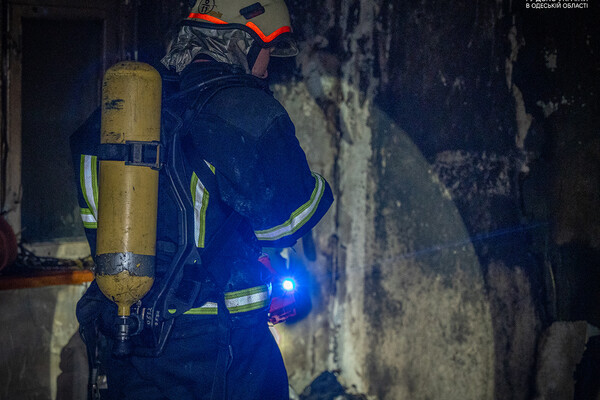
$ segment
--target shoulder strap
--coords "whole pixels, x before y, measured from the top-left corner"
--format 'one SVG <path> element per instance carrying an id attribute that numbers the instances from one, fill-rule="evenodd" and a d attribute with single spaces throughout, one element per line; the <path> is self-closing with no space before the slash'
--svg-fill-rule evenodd
<path id="1" fill-rule="evenodd" d="M 177 116 L 179 120 L 171 133 L 173 139 L 169 145 L 179 147 L 183 156 L 178 160 L 170 156 L 168 168 L 177 169 L 178 165 L 173 164 L 187 163 L 195 173 L 210 193 L 218 193 L 218 184 L 215 176 L 201 155 L 193 154 L 193 147 L 184 140 L 192 125 L 199 117 L 204 107 L 213 96 L 225 88 L 247 85 L 248 81 L 237 76 L 221 77 L 203 83 L 184 94 L 195 97 L 192 104 L 186 107 L 185 102 L 181 102 L 181 92 L 166 100 L 168 112 L 171 116 Z M 203 249 L 196 249 L 201 259 L 204 270 L 210 274 L 219 288 L 224 288 L 229 278 L 229 271 L 213 262 L 214 258 L 225 245 L 227 241 L 237 229 L 244 218 L 233 209 L 222 225 Z M 197 289 L 193 283 L 190 274 L 185 272 L 189 270 L 184 268 L 184 278 L 180 275 L 180 285 L 174 294 L 178 299 L 181 307 L 185 302 L 190 305 L 196 299 L 190 299 L 197 294 Z M 188 199 L 188 207 L 192 207 L 185 213 L 193 215 L 193 206 L 187 190 L 183 195 Z M 174 316 L 180 314 L 179 308 Z M 175 173 L 181 175 L 181 169 Z M 173 148 L 168 152 L 172 153 Z"/>
<path id="2" fill-rule="evenodd" d="M 224 288 L 229 278 L 229 271 L 213 262 L 217 254 L 225 245 L 227 241 L 238 228 L 243 218 L 241 215 L 232 209 L 231 212 L 218 230 L 200 253 L 203 265 L 209 273 L 215 280 L 217 287 Z M 182 138 L 181 149 L 184 156 L 184 159 L 196 174 L 209 193 L 218 193 L 218 185 L 216 176 L 209 167 L 201 155 L 193 154 L 193 146 L 188 142 L 189 136 Z M 183 124 L 184 128 L 182 131 L 184 135 L 187 133 L 204 107 L 213 96 L 219 91 L 227 87 L 232 87 L 229 85 L 224 85 L 222 80 L 220 85 L 211 87 L 205 90 L 197 97 L 192 109 L 189 109 L 184 118 Z"/>

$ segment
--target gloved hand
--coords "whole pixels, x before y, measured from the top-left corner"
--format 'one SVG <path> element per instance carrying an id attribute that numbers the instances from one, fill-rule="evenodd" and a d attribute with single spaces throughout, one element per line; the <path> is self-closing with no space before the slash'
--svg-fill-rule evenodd
<path id="1" fill-rule="evenodd" d="M 77 304 L 76 311 L 76 315 L 79 322 L 82 327 L 86 327 L 96 323 L 101 333 L 106 336 L 114 338 L 118 315 L 118 309 L 116 304 L 108 299 L 99 289 L 94 280 Z"/>

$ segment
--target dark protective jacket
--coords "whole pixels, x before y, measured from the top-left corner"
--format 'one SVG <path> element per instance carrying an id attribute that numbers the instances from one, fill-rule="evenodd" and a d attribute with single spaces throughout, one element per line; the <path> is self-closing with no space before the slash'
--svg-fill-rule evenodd
<path id="1" fill-rule="evenodd" d="M 203 264 L 212 263 L 231 271 L 225 287 L 207 296 L 203 294 L 183 316 L 176 318 L 174 329 L 163 355 L 156 359 L 133 357 L 127 361 L 109 360 L 109 389 L 115 390 L 133 385 L 131 377 L 140 375 L 139 385 L 148 387 L 148 380 L 161 383 L 156 375 L 169 373 L 166 388 L 154 388 L 157 393 L 178 393 L 174 398 L 206 398 L 207 380 L 214 368 L 214 344 L 219 332 L 215 330 L 218 296 L 224 296 L 224 303 L 234 321 L 231 336 L 233 362 L 227 376 L 237 382 L 226 386 L 230 398 L 284 399 L 287 392 L 287 381 L 279 353 L 266 326 L 266 309 L 270 301 L 264 268 L 258 260 L 262 247 L 288 247 L 312 229 L 323 216 L 333 201 L 330 187 L 320 175 L 309 170 L 305 155 L 296 138 L 294 127 L 286 111 L 273 97 L 266 85 L 246 76 L 247 84 L 221 85 L 198 103 L 196 87 L 207 80 L 230 73 L 229 68 L 218 63 L 192 63 L 182 74 L 180 82 L 183 95 L 174 102 L 162 102 L 166 107 L 202 109 L 189 126 L 182 142 L 194 159 L 186 165 L 184 173 L 194 205 L 194 240 L 199 249 L 207 247 L 233 210 L 242 216 L 241 222 L 210 260 L 203 260 Z M 70 139 L 78 181 L 79 203 L 87 237 L 93 254 L 95 249 L 98 196 L 98 160 L 95 152 L 100 141 L 100 113 L 98 110 Z M 155 285 L 161 285 L 161 277 L 167 269 L 177 242 L 177 208 L 167 189 L 169 184 L 162 169 L 159 178 L 159 198 L 157 244 L 157 274 Z M 83 304 L 99 303 L 97 287 L 93 284 L 78 305 L 78 318 L 82 325 L 87 322 Z M 209 191 L 192 164 L 205 163 L 215 177 L 216 189 Z M 172 371 L 178 371 L 181 382 L 188 382 L 177 389 Z M 112 398 L 122 398 L 132 391 L 113 392 Z M 195 349 L 189 357 L 174 348 Z M 163 135 L 168 135 L 171 127 L 164 118 Z M 190 365 L 183 369 L 176 366 L 184 360 L 189 360 Z"/>

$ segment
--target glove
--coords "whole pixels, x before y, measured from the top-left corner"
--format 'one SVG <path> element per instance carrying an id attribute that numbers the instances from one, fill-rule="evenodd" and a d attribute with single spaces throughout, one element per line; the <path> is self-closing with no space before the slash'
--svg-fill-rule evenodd
<path id="1" fill-rule="evenodd" d="M 78 302 L 76 308 L 76 314 L 78 321 L 83 328 L 97 324 L 98 328 L 103 335 L 110 337 L 115 337 L 115 328 L 117 324 L 118 313 L 118 309 L 116 304 L 108 299 L 99 289 L 96 282 L 94 280 L 90 286 Z"/>

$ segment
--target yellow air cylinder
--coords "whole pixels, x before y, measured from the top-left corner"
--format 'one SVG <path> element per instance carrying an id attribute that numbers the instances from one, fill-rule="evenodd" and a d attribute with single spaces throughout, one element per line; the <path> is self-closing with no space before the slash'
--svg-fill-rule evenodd
<path id="1" fill-rule="evenodd" d="M 95 278 L 100 289 L 107 297 L 118 305 L 118 313 L 120 317 L 130 316 L 130 306 L 142 298 L 152 286 L 154 279 L 158 192 L 158 171 L 147 166 L 128 165 L 123 161 L 100 161 L 98 219 Z M 108 69 L 104 76 L 102 94 L 101 143 L 151 142 L 160 140 L 161 78 L 157 71 L 148 64 L 137 62 L 121 62 Z"/>

